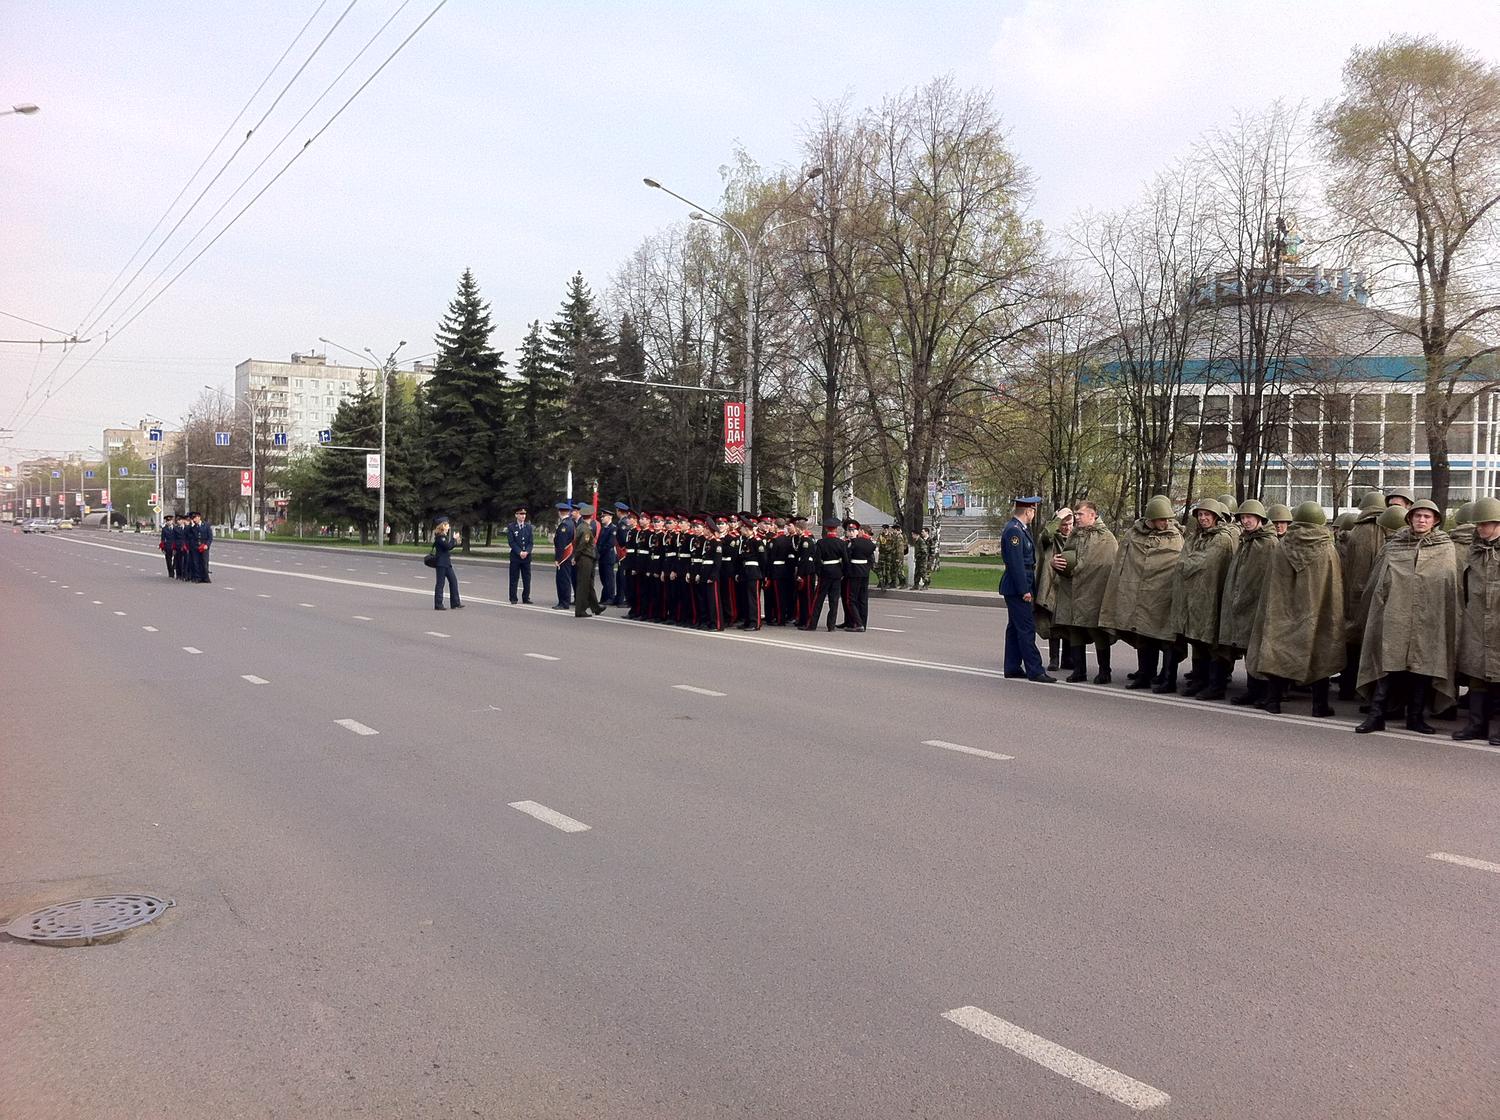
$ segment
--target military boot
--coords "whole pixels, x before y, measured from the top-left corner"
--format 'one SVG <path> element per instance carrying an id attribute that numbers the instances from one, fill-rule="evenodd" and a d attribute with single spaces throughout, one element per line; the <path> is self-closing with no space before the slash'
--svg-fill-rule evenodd
<path id="1" fill-rule="evenodd" d="M 1205 687 L 1198 694 L 1199 700 L 1215 701 L 1225 699 L 1228 681 L 1232 672 L 1232 663 L 1214 657 L 1210 662 L 1208 668 L 1208 679 Z"/>
<path id="2" fill-rule="evenodd" d="M 1126 686 L 1127 690 L 1142 690 L 1152 687 L 1157 665 L 1157 648 L 1155 643 L 1148 640 L 1142 640 L 1137 649 L 1138 668 Z"/>
<path id="3" fill-rule="evenodd" d="M 1174 649 L 1169 648 L 1164 651 L 1164 668 L 1150 690 L 1155 694 L 1171 694 L 1177 692 L 1178 684 L 1178 667 L 1181 659 Z"/>
<path id="4" fill-rule="evenodd" d="M 1487 686 L 1472 686 L 1468 694 L 1468 717 L 1464 727 L 1452 733 L 1452 739 L 1461 741 L 1484 739 L 1488 737 L 1490 720 L 1493 712 L 1493 697 Z"/>
<path id="5" fill-rule="evenodd" d="M 1266 693 L 1266 681 L 1262 678 L 1247 675 L 1247 687 L 1244 693 L 1234 697 L 1229 701 L 1232 706 L 1253 706 L 1263 699 Z"/>
<path id="6" fill-rule="evenodd" d="M 1211 686 L 1212 666 L 1209 655 L 1195 646 L 1191 653 L 1191 668 L 1185 677 L 1182 695 L 1189 697 L 1194 697 Z"/>
<path id="7" fill-rule="evenodd" d="M 1313 717 L 1324 718 L 1333 716 L 1335 711 L 1329 702 L 1330 688 L 1330 679 L 1324 679 L 1313 683 L 1311 687 L 1313 703 L 1311 713 Z"/>
<path id="8" fill-rule="evenodd" d="M 1437 731 L 1425 720 L 1425 712 L 1431 688 L 1431 678 L 1412 674 L 1411 687 L 1407 704 L 1405 725 L 1408 730 L 1422 734 L 1433 734 Z"/>
<path id="9" fill-rule="evenodd" d="M 1081 644 L 1069 646 L 1072 672 L 1066 679 L 1069 683 L 1080 683 L 1088 681 L 1087 667 L 1086 646 Z"/>
<path id="10" fill-rule="evenodd" d="M 1284 696 L 1286 684 L 1285 679 L 1277 676 L 1271 676 L 1268 682 L 1268 691 L 1266 699 L 1256 706 L 1270 714 L 1281 714 L 1281 704 Z"/>
<path id="11" fill-rule="evenodd" d="M 1106 642 L 1100 641 L 1095 646 L 1098 671 L 1092 682 L 1096 684 L 1108 684 L 1112 682 L 1111 667 L 1111 646 Z"/>
<path id="12" fill-rule="evenodd" d="M 1386 730 L 1385 707 L 1390 691 L 1390 676 L 1386 675 L 1379 678 L 1375 683 L 1367 716 L 1355 729 L 1356 733 L 1363 734 Z"/>

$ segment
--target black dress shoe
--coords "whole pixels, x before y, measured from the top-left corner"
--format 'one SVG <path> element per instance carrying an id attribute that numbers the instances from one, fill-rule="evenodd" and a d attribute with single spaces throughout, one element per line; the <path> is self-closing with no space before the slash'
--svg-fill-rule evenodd
<path id="1" fill-rule="evenodd" d="M 1098 684 L 1110 684 L 1112 681 L 1112 674 L 1110 670 L 1102 670 L 1093 677 L 1093 683 Z"/>
<path id="2" fill-rule="evenodd" d="M 1355 732 L 1361 734 L 1384 731 L 1386 727 L 1385 717 L 1381 714 L 1372 712 L 1366 719 L 1356 726 Z"/>
<path id="3" fill-rule="evenodd" d="M 1087 681 L 1088 677 L 1086 671 L 1081 669 L 1076 669 L 1065 679 L 1067 683 L 1083 683 Z"/>
<path id="4" fill-rule="evenodd" d="M 1003 675 L 1005 679 L 1025 679 L 1026 675 L 1023 673 L 1019 673 L 1005 672 Z"/>
<path id="5" fill-rule="evenodd" d="M 457 610 L 460 609 L 464 609 L 464 604 L 458 603 L 453 604 L 451 609 Z"/>
<path id="6" fill-rule="evenodd" d="M 1425 719 L 1420 716 L 1406 719 L 1405 726 L 1407 730 L 1421 734 L 1428 735 L 1436 734 L 1436 728 L 1427 723 Z"/>
<path id="7" fill-rule="evenodd" d="M 447 609 L 444 605 L 436 605 L 434 609 L 438 611 L 443 611 Z"/>
<path id="8" fill-rule="evenodd" d="M 523 605 L 533 605 L 533 601 L 528 598 L 522 600 Z"/>
<path id="9" fill-rule="evenodd" d="M 551 609 L 560 611 L 572 609 L 570 604 L 560 604 L 553 605 Z"/>
<path id="10" fill-rule="evenodd" d="M 1028 681 L 1032 683 L 1042 683 L 1046 684 L 1057 683 L 1057 679 L 1044 672 L 1042 675 L 1034 677 L 1027 677 Z"/>
<path id="11" fill-rule="evenodd" d="M 1125 686 L 1125 690 L 1144 690 L 1153 687 L 1150 679 L 1146 677 L 1137 676 L 1133 676 Z"/>

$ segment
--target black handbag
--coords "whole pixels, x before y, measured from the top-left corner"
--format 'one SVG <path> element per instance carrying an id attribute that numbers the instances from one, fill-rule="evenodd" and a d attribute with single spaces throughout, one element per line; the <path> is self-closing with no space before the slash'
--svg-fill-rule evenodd
<path id="1" fill-rule="evenodd" d="M 430 568 L 436 568 L 438 563 L 436 550 L 435 549 L 424 556 L 423 561 L 424 565 Z"/>

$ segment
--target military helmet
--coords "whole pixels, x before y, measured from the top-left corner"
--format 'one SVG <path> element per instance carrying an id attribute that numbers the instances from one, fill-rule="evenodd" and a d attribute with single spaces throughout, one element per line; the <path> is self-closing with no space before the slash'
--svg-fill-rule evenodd
<path id="1" fill-rule="evenodd" d="M 1432 512 L 1440 524 L 1442 520 L 1442 512 L 1436 504 L 1429 499 L 1418 499 L 1412 506 L 1403 511 L 1403 520 L 1409 524 L 1411 514 L 1419 510 L 1427 510 Z"/>
<path id="2" fill-rule="evenodd" d="M 1268 514 L 1268 519 L 1273 522 L 1291 522 L 1293 518 L 1292 512 L 1285 504 L 1275 503 L 1269 507 Z"/>
<path id="3" fill-rule="evenodd" d="M 1377 513 L 1386 507 L 1387 503 L 1384 494 L 1377 490 L 1370 490 L 1363 495 L 1359 504 L 1359 510 L 1360 514 L 1371 513 Z"/>
<path id="4" fill-rule="evenodd" d="M 1326 514 L 1321 504 L 1315 501 L 1303 501 L 1294 512 L 1293 520 L 1298 523 L 1316 526 L 1324 526 L 1327 522 Z"/>
<path id="5" fill-rule="evenodd" d="M 1233 515 L 1239 511 L 1239 504 L 1237 499 L 1231 494 L 1225 494 L 1217 497 L 1216 501 L 1223 508 L 1222 512 L 1224 516 Z"/>
<path id="6" fill-rule="evenodd" d="M 1455 525 L 1466 525 L 1476 523 L 1473 516 L 1474 502 L 1469 502 L 1460 506 L 1455 516 Z"/>
<path id="7" fill-rule="evenodd" d="M 1406 511 L 1404 507 L 1398 506 L 1390 506 L 1379 515 L 1378 523 L 1382 529 L 1388 532 L 1393 532 L 1404 527 L 1406 523 L 1405 515 Z"/>
<path id="8" fill-rule="evenodd" d="M 1352 510 L 1339 515 L 1334 522 L 1334 528 L 1342 532 L 1352 527 L 1357 523 L 1358 514 Z"/>
<path id="9" fill-rule="evenodd" d="M 1169 519 L 1173 518 L 1175 513 L 1170 498 L 1163 495 L 1156 495 L 1151 498 L 1146 505 L 1143 515 L 1144 520 Z"/>
<path id="10" fill-rule="evenodd" d="M 1474 524 L 1493 521 L 1500 522 L 1500 501 L 1492 497 L 1483 497 L 1472 503 L 1471 508 L 1471 518 Z"/>
<path id="11" fill-rule="evenodd" d="M 1239 516 L 1252 515 L 1258 517 L 1263 521 L 1268 520 L 1268 514 L 1265 506 L 1259 500 L 1251 498 L 1245 501 L 1239 505 L 1238 512 Z"/>

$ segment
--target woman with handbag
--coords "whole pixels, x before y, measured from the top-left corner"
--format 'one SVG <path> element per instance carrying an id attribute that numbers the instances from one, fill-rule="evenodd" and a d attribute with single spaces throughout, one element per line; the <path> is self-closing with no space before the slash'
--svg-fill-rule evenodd
<path id="1" fill-rule="evenodd" d="M 433 549 L 427 559 L 435 571 L 435 610 L 445 610 L 443 596 L 445 580 L 453 609 L 462 609 L 456 576 L 451 560 L 451 550 L 462 541 L 460 535 L 452 532 L 449 520 L 446 516 L 439 516 L 434 522 Z"/>

